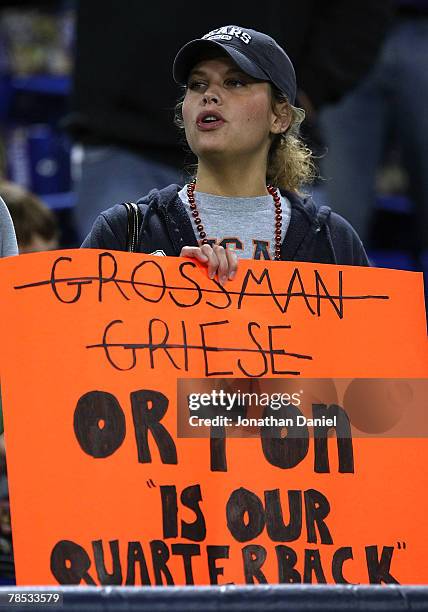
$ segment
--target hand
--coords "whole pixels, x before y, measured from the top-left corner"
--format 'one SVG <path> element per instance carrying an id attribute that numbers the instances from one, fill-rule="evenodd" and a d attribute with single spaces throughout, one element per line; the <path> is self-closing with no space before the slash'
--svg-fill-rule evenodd
<path id="1" fill-rule="evenodd" d="M 238 259 L 236 253 L 230 249 L 225 249 L 221 246 L 217 245 L 211 246 L 207 244 L 198 247 L 191 247 L 187 246 L 182 248 L 180 256 L 194 258 L 202 263 L 207 265 L 208 278 L 213 279 L 217 273 L 220 285 L 224 285 L 227 280 L 232 280 L 236 274 L 238 263 Z"/>

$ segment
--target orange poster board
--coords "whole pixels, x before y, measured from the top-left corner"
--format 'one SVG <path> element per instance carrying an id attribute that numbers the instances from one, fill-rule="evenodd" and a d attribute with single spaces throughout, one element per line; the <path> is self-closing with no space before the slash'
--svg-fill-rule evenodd
<path id="1" fill-rule="evenodd" d="M 427 583 L 428 575 L 425 551 L 427 540 L 427 440 L 421 428 L 407 435 L 383 435 L 389 424 L 376 435 L 355 435 L 359 423 L 341 447 L 329 426 L 321 429 L 321 438 L 292 438 L 289 427 L 282 427 L 275 438 L 251 427 L 248 437 L 219 436 L 215 437 L 178 437 L 179 420 L 189 407 L 177 402 L 177 387 L 185 395 L 215 379 L 240 379 L 267 389 L 279 379 L 283 389 L 303 394 L 305 379 L 316 379 L 320 386 L 310 407 L 317 415 L 341 414 L 344 395 L 337 392 L 334 406 L 326 389 L 332 380 L 389 379 L 418 380 L 422 388 L 428 378 L 428 358 L 422 275 L 409 272 L 287 262 L 241 262 L 236 279 L 224 288 L 207 277 L 206 272 L 191 260 L 91 250 L 51 252 L 0 261 L 2 306 L 0 362 L 17 584 L 208 584 L 276 582 Z"/>

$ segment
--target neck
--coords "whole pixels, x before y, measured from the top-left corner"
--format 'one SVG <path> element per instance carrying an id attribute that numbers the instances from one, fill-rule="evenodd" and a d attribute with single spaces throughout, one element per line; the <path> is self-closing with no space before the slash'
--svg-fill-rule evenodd
<path id="1" fill-rule="evenodd" d="M 217 165 L 200 159 L 198 165 L 196 191 L 229 197 L 252 197 L 264 195 L 268 193 L 266 187 L 266 167 L 259 163 L 255 165 L 251 164 L 246 165 L 241 163 L 237 167 L 232 164 L 222 165 Z"/>

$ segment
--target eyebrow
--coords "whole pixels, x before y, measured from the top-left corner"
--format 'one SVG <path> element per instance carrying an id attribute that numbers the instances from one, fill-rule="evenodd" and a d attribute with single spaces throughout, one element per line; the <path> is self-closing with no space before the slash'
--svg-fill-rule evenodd
<path id="1" fill-rule="evenodd" d="M 237 74 L 245 76 L 251 78 L 251 77 L 244 72 L 239 68 L 237 67 L 238 68 L 231 67 L 233 68 L 230 68 L 226 71 L 225 76 L 232 74 Z M 203 70 L 199 69 L 198 70 L 194 70 L 190 73 L 189 77 L 194 76 L 206 76 L 207 72 Z"/>

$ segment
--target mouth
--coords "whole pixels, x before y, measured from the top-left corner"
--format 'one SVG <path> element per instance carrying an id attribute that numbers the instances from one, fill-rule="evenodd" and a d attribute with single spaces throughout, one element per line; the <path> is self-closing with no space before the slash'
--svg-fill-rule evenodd
<path id="1" fill-rule="evenodd" d="M 198 129 L 205 131 L 214 130 L 222 126 L 225 122 L 225 121 L 221 114 L 216 111 L 204 111 L 197 116 L 196 123 Z"/>

